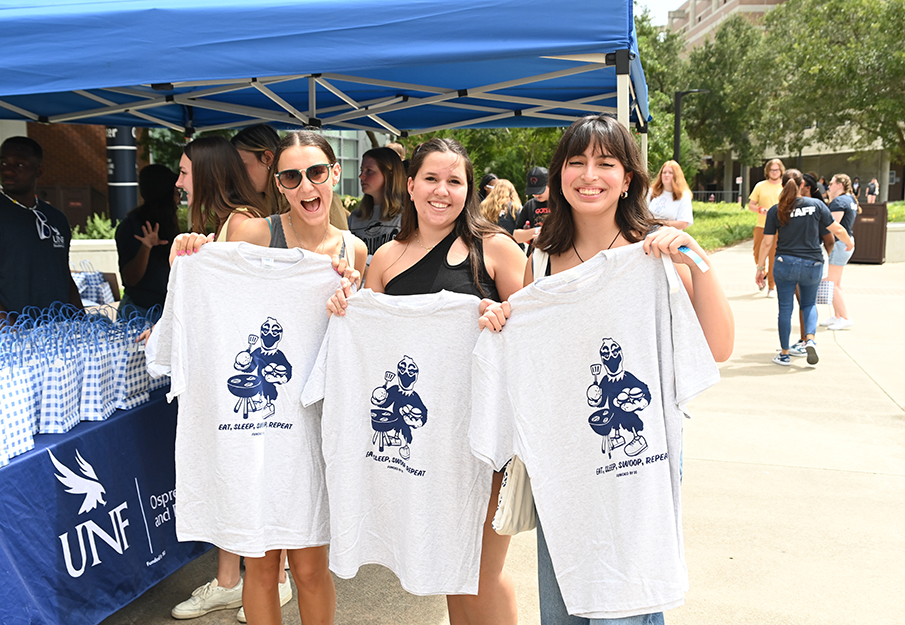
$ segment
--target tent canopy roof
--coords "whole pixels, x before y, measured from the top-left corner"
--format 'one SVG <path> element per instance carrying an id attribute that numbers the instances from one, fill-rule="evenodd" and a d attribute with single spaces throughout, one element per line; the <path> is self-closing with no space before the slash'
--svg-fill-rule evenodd
<path id="1" fill-rule="evenodd" d="M 246 125 L 264 120 L 279 127 L 306 125 L 337 129 L 367 129 L 402 134 L 457 127 L 562 126 L 589 112 L 616 112 L 616 60 L 630 69 L 629 109 L 633 119 L 648 120 L 647 91 L 635 40 L 631 0 L 575 0 L 563 5 L 547 0 L 458 0 L 454 3 L 434 0 L 200 0 L 33 0 L 17 8 L 0 8 L 0 38 L 4 42 L 0 68 L 0 119 L 204 129 Z"/>

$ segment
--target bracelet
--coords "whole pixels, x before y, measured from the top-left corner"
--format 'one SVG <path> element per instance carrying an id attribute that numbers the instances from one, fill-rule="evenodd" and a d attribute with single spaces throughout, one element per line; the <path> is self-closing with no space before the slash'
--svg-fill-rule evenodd
<path id="1" fill-rule="evenodd" d="M 757 269 L 755 270 L 760 271 L 765 271 L 765 267 L 763 266 L 759 266 L 755 268 Z"/>

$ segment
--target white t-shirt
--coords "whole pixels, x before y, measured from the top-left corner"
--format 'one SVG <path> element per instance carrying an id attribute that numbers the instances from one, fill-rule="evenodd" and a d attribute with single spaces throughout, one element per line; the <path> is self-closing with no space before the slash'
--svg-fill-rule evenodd
<path id="1" fill-rule="evenodd" d="M 261 557 L 267 550 L 325 545 L 329 542 L 329 518 L 321 447 L 319 406 L 304 408 L 298 398 L 315 360 L 327 326 L 326 300 L 338 289 L 340 279 L 327 257 L 295 249 L 264 248 L 245 243 L 213 243 L 204 246 L 197 255 L 178 259 L 171 270 L 165 309 L 157 329 L 160 335 L 155 365 L 170 367 L 172 382 L 168 399 L 179 398 L 175 453 L 176 469 L 176 531 L 180 541 L 200 540 L 244 556 Z"/>
<path id="2" fill-rule="evenodd" d="M 587 618 L 617 618 L 660 611 L 681 605 L 688 585 L 682 540 L 679 467 L 682 444 L 682 404 L 719 380 L 718 372 L 690 302 L 672 265 L 645 255 L 641 243 L 603 252 L 575 268 L 537 281 L 511 297 L 512 315 L 501 333 L 484 332 L 479 339 L 473 360 L 473 414 L 469 436 L 474 453 L 498 469 L 515 453 L 525 462 L 557 578 L 569 613 Z"/>
<path id="3" fill-rule="evenodd" d="M 479 334 L 477 297 L 445 291 L 426 295 L 390 296 L 365 289 L 349 298 L 346 316 L 331 318 L 328 332 L 303 396 L 306 405 L 323 398 L 323 444 L 331 517 L 330 569 L 341 578 L 353 578 L 362 564 L 375 563 L 388 567 L 399 577 L 403 589 L 417 595 L 450 594 L 477 594 L 483 524 L 490 498 L 492 470 L 469 451 L 468 428 L 471 412 L 470 371 L 472 350 Z"/>
<path id="4" fill-rule="evenodd" d="M 689 226 L 693 223 L 693 210 L 690 191 L 686 192 L 679 200 L 673 199 L 673 193 L 664 191 L 658 197 L 651 199 L 651 195 L 648 191 L 648 203 L 649 209 L 654 216 L 660 219 L 670 221 L 683 221 L 687 222 Z"/>

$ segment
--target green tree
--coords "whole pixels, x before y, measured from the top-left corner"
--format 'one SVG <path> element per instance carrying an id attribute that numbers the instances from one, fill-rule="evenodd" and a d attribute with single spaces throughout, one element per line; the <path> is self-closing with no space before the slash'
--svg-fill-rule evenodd
<path id="1" fill-rule="evenodd" d="M 640 7 L 635 4 L 635 25 L 640 56 L 648 86 L 650 114 L 652 118 L 648 126 L 648 167 L 652 176 L 656 175 L 663 163 L 673 158 L 674 138 L 674 92 L 687 88 L 685 81 L 685 62 L 681 56 L 685 41 L 681 35 L 653 25 L 647 8 Z M 688 134 L 684 123 L 680 136 L 681 157 L 680 164 L 688 180 L 692 180 L 701 167 L 702 152 Z"/>
<path id="2" fill-rule="evenodd" d="M 183 153 L 183 149 L 187 142 L 197 137 L 217 135 L 230 139 L 238 130 L 218 130 L 201 132 L 189 139 L 185 137 L 184 133 L 165 128 L 153 128 L 145 133 L 139 144 L 139 149 L 142 150 L 142 155 L 154 163 L 165 165 L 175 172 L 179 170 L 179 162 Z"/>
<path id="3" fill-rule="evenodd" d="M 740 14 L 735 14 L 723 21 L 714 32 L 713 37 L 689 53 L 686 68 L 686 83 L 694 88 L 710 90 L 708 94 L 702 94 L 683 100 L 683 118 L 689 133 L 704 151 L 711 153 L 734 151 L 743 164 L 752 165 L 759 162 L 762 148 L 755 131 L 761 118 L 763 94 L 758 63 L 763 60 L 757 53 L 761 32 Z"/>
<path id="4" fill-rule="evenodd" d="M 789 0 L 769 13 L 765 20 L 765 34 L 759 54 L 768 87 L 763 119 L 763 133 L 767 141 L 781 151 L 796 152 L 804 146 L 821 143 L 835 149 L 848 145 L 866 148 L 880 138 L 892 161 L 905 161 L 905 100 L 902 93 L 905 74 L 905 0 Z"/>
<path id="5" fill-rule="evenodd" d="M 466 129 L 443 131 L 416 135 L 400 140 L 406 146 L 407 152 L 410 156 L 416 146 L 435 137 L 449 137 L 457 140 L 465 147 L 475 167 L 475 176 L 478 180 L 486 173 L 493 173 L 502 179 L 508 179 L 520 193 L 524 193 L 525 177 L 528 170 L 533 166 L 549 167 L 555 148 L 563 132 L 563 128 L 501 128 L 499 129 Z"/>

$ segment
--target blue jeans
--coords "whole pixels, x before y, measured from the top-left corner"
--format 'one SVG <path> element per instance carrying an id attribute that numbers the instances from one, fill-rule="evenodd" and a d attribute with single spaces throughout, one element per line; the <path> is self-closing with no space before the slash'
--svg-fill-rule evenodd
<path id="1" fill-rule="evenodd" d="M 782 254 L 776 254 L 773 273 L 778 295 L 778 328 L 780 343 L 783 350 L 788 350 L 791 327 L 791 320 L 795 297 L 796 285 L 799 289 L 800 305 L 804 320 L 805 334 L 816 334 L 817 316 L 816 300 L 818 287 L 823 275 L 823 262 Z"/>
<path id="2" fill-rule="evenodd" d="M 540 520 L 538 517 L 537 532 L 538 575 L 541 625 L 664 625 L 664 617 L 662 612 L 621 618 L 590 619 L 569 615 L 565 606 L 558 583 L 556 579 L 552 563 L 541 526 Z"/>

